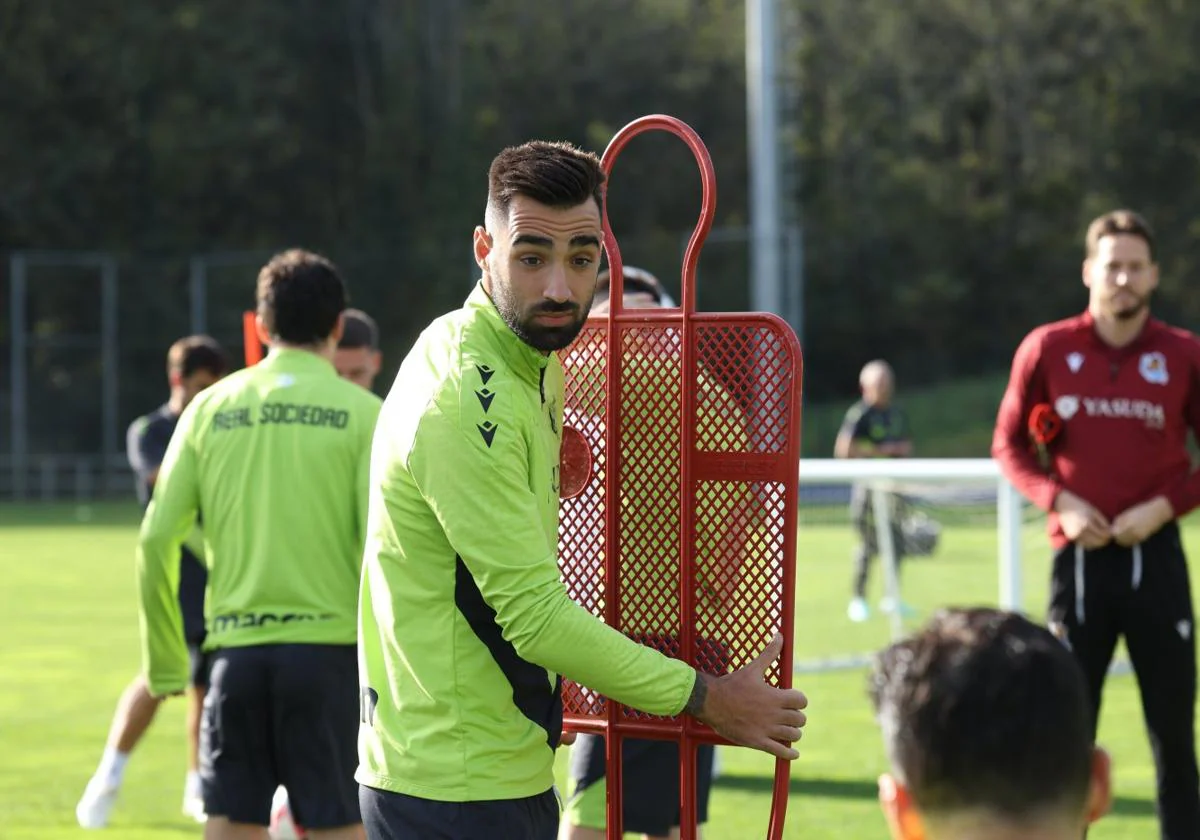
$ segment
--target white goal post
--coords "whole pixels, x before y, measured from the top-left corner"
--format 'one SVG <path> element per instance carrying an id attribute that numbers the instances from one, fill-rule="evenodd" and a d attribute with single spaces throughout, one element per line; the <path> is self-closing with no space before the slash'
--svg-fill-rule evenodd
<path id="1" fill-rule="evenodd" d="M 988 480 L 995 482 L 997 495 L 997 533 L 1000 607 L 1019 611 L 1021 607 L 1021 573 L 1022 497 L 1001 473 L 994 459 L 933 458 L 867 459 L 801 459 L 799 466 L 800 485 L 868 483 L 874 491 L 872 500 L 881 555 L 887 569 L 889 591 L 896 596 L 894 549 L 886 505 L 882 501 L 889 484 L 907 481 Z"/>

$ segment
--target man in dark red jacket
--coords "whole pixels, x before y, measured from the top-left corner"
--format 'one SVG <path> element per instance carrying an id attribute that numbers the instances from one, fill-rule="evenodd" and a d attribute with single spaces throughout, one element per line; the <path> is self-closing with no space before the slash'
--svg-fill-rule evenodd
<path id="1" fill-rule="evenodd" d="M 998 416 L 992 450 L 1005 475 L 1033 502 L 1049 512 L 1049 535 L 1055 551 L 1048 618 L 1051 628 L 1069 644 L 1087 673 L 1097 719 L 1103 684 L 1119 636 L 1123 633 L 1137 676 L 1157 771 L 1161 837 L 1168 840 L 1200 839 L 1200 788 L 1194 744 L 1194 714 L 1197 686 L 1194 620 L 1187 567 L 1176 520 L 1200 504 L 1200 472 L 1193 470 L 1186 446 L 1189 429 L 1200 436 L 1200 338 L 1149 317 L 1149 301 L 1158 281 L 1153 232 L 1142 218 L 1130 211 L 1114 211 L 1095 220 L 1087 230 L 1083 282 L 1089 290 L 1089 308 L 1082 315 L 1036 328 L 1019 346 Z M 1038 434 L 1031 431 L 1031 418 L 1040 419 Z"/>

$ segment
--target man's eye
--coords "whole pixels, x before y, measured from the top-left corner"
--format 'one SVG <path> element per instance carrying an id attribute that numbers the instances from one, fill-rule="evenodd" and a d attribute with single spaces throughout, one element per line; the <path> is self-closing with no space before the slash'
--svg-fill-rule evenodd
<path id="1" fill-rule="evenodd" d="M 595 259 L 589 256 L 579 256 L 574 258 L 574 262 L 577 266 L 584 267 L 592 265 Z"/>
<path id="2" fill-rule="evenodd" d="M 541 258 L 535 255 L 525 255 L 519 258 L 522 263 L 529 266 L 535 266 L 540 265 L 542 261 Z"/>

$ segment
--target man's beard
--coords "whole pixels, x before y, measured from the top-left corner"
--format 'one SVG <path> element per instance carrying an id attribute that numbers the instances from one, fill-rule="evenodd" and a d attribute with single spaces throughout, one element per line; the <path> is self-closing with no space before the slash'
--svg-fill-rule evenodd
<path id="1" fill-rule="evenodd" d="M 1135 299 L 1133 302 L 1121 308 L 1113 310 L 1113 316 L 1118 320 L 1123 321 L 1132 320 L 1141 314 L 1149 305 L 1149 295 L 1137 295 L 1131 292 L 1126 292 Z"/>
<path id="2" fill-rule="evenodd" d="M 585 324 L 592 302 L 590 297 L 585 306 L 581 307 L 571 303 L 560 304 L 549 301 L 538 304 L 523 316 L 507 288 L 494 283 L 492 299 L 503 320 L 518 338 L 540 352 L 550 352 L 564 349 L 575 340 Z M 534 323 L 538 315 L 574 313 L 574 320 L 560 326 L 547 326 Z"/>

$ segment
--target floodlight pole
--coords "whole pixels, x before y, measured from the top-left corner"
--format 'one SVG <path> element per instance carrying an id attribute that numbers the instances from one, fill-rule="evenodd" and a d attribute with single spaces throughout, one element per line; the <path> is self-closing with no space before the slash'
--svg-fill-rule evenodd
<path id="1" fill-rule="evenodd" d="M 751 305 L 756 311 L 783 314 L 782 275 L 782 208 L 780 192 L 781 173 L 778 151 L 778 127 L 776 0 L 746 0 L 746 43 L 747 115 L 751 208 L 750 264 L 752 276 Z"/>

